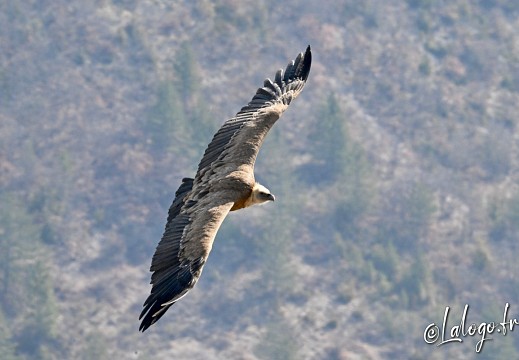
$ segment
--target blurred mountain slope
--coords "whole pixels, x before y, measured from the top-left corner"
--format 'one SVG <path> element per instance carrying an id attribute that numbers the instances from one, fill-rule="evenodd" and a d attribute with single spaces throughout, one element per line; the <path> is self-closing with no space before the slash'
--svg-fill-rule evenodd
<path id="1" fill-rule="evenodd" d="M 369 359 L 512 358 L 518 354 L 519 339 L 511 333 L 486 344 L 482 355 L 474 352 L 476 337 L 452 346 L 426 346 L 422 332 L 430 322 L 441 323 L 445 305 L 460 313 L 467 302 L 471 307 L 469 322 L 501 321 L 504 303 L 511 303 L 511 319 L 519 302 L 516 258 L 519 214 L 517 105 L 519 101 L 518 5 L 511 0 L 433 2 L 428 0 L 302 2 L 114 0 L 83 2 L 52 1 L 0 2 L 0 102 L 0 352 L 8 359 L 146 359 L 168 357 L 199 359 Z M 306 89 L 268 136 L 256 165 L 257 178 L 276 194 L 276 203 L 230 215 L 221 228 L 201 280 L 195 289 L 146 334 L 138 333 L 138 315 L 149 290 L 149 264 L 164 227 L 168 207 L 182 177 L 193 176 L 204 148 L 217 128 L 247 103 L 266 77 L 271 77 L 311 43 L 314 61 Z"/>

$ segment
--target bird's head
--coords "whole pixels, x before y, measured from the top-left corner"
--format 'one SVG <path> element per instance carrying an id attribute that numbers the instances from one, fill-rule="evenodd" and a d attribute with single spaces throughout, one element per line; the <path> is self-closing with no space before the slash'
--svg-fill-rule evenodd
<path id="1" fill-rule="evenodd" d="M 256 182 L 253 188 L 251 196 L 252 204 L 259 204 L 264 203 L 268 201 L 274 201 L 276 197 L 272 194 L 270 192 L 267 188 L 262 185 Z"/>

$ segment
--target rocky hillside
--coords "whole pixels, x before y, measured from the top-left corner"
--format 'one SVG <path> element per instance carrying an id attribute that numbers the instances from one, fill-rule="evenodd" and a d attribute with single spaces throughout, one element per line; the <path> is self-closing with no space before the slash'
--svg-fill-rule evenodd
<path id="1" fill-rule="evenodd" d="M 466 323 L 502 322 L 505 303 L 510 303 L 509 318 L 519 318 L 518 242 L 519 228 L 519 131 L 517 115 L 519 100 L 519 6 L 515 0 L 441 1 L 418 0 L 384 1 L 231 1 L 102 0 L 94 1 L 0 1 L 0 165 L 0 352 L 5 360 L 54 359 L 447 359 L 511 359 L 519 355 L 519 335 L 492 333 L 479 354 L 475 353 L 480 334 L 440 346 L 425 344 L 424 331 L 431 322 L 441 326 L 446 306 L 452 307 L 448 328 L 459 324 L 465 303 L 470 305 Z M 247 103 L 266 77 L 271 77 L 311 43 L 314 62 L 306 88 L 269 135 L 256 164 L 257 178 L 276 194 L 276 203 L 231 214 L 221 228 L 198 286 L 146 333 L 138 333 L 138 316 L 149 291 L 149 264 L 164 227 L 168 207 L 182 177 L 193 176 L 204 149 L 217 127 Z"/>

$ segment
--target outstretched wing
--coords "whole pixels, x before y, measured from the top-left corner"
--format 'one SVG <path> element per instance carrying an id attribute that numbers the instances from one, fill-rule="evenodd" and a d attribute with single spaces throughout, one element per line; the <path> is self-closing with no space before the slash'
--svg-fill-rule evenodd
<path id="1" fill-rule="evenodd" d="M 300 53 L 296 58 L 288 64 L 284 72 L 280 69 L 276 74 L 274 81 L 266 78 L 263 87 L 259 88 L 250 102 L 238 112 L 236 116 L 226 121 L 214 136 L 199 164 L 195 183 L 210 169 L 224 165 L 230 171 L 244 165 L 248 166 L 247 170 L 252 173 L 256 157 L 266 135 L 269 130 L 289 105 L 301 92 L 308 77 L 312 59 L 310 46 L 308 46 L 305 53 Z"/>
<path id="2" fill-rule="evenodd" d="M 139 319 L 143 319 L 139 330 L 144 331 L 153 324 L 166 312 L 168 308 L 181 298 L 195 285 L 201 274 L 203 267 L 211 249 L 214 238 L 222 222 L 232 206 L 234 202 L 226 200 L 226 196 L 217 192 L 199 196 L 196 201 L 188 200 L 189 194 L 194 191 L 191 187 L 193 183 L 193 179 L 184 179 L 178 191 L 169 212 L 168 221 L 163 235 L 153 257 L 150 271 L 154 272 L 151 279 L 152 288 L 151 293 L 144 304 L 144 308 L 140 315 Z"/>
<path id="3" fill-rule="evenodd" d="M 243 197 L 244 189 L 235 184 L 226 186 L 224 180 L 227 174 L 240 168 L 244 171 L 243 183 L 252 188 L 254 162 L 265 135 L 291 102 L 301 92 L 309 73 L 311 62 L 311 52 L 309 46 L 304 54 L 299 54 L 295 60 L 289 63 L 285 71 L 279 70 L 276 74 L 274 81 L 267 79 L 247 106 L 243 107 L 235 117 L 225 122 L 209 145 L 199 165 L 195 179 L 184 179 L 171 206 L 165 231 L 153 257 L 151 268 L 152 273 L 152 291 L 144 304 L 144 308 L 139 318 L 143 320 L 139 329 L 144 331 L 161 317 L 167 309 L 186 294 L 197 282 L 210 251 L 216 234 L 222 222 L 236 201 Z"/>

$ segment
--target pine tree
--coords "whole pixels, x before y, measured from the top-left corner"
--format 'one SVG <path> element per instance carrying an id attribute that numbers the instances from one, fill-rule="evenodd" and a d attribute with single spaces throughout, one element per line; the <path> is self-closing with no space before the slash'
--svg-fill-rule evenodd
<path id="1" fill-rule="evenodd" d="M 14 194 L 5 193 L 0 195 L 0 204 L 1 202 L 0 212 L 0 302 L 6 310 L 13 311 L 13 307 L 18 303 L 19 298 L 24 290 L 18 285 L 24 282 L 21 279 L 24 273 L 25 266 L 23 262 L 36 256 L 39 251 L 39 226 L 35 223 L 23 204 Z"/>
<path id="2" fill-rule="evenodd" d="M 312 154 L 317 157 L 320 164 L 318 174 L 318 176 L 314 178 L 314 182 L 319 182 L 326 179 L 333 180 L 343 172 L 343 160 L 346 155 L 346 141 L 349 141 L 345 121 L 345 117 L 334 94 L 330 94 L 319 108 L 317 116 L 318 120 L 316 127 L 310 137 L 310 142 L 312 145 Z"/>
<path id="3" fill-rule="evenodd" d="M 56 301 L 54 294 L 54 287 L 46 265 L 49 261 L 47 253 L 41 239 L 41 228 L 27 210 L 25 204 L 15 194 L 2 194 L 0 200 L 5 207 L 0 207 L 0 230 L 2 234 L 0 238 L 0 262 L 1 266 L 0 277 L 1 286 L 0 301 L 5 314 L 11 321 L 19 324 L 20 331 L 13 335 L 18 351 L 34 358 L 45 359 L 54 351 L 49 344 L 56 338 L 55 321 L 57 316 Z"/>
<path id="4" fill-rule="evenodd" d="M 17 356 L 15 352 L 16 344 L 13 340 L 10 328 L 4 316 L 2 311 L 0 311 L 0 352 L 2 360 L 21 360 L 20 356 Z"/>

